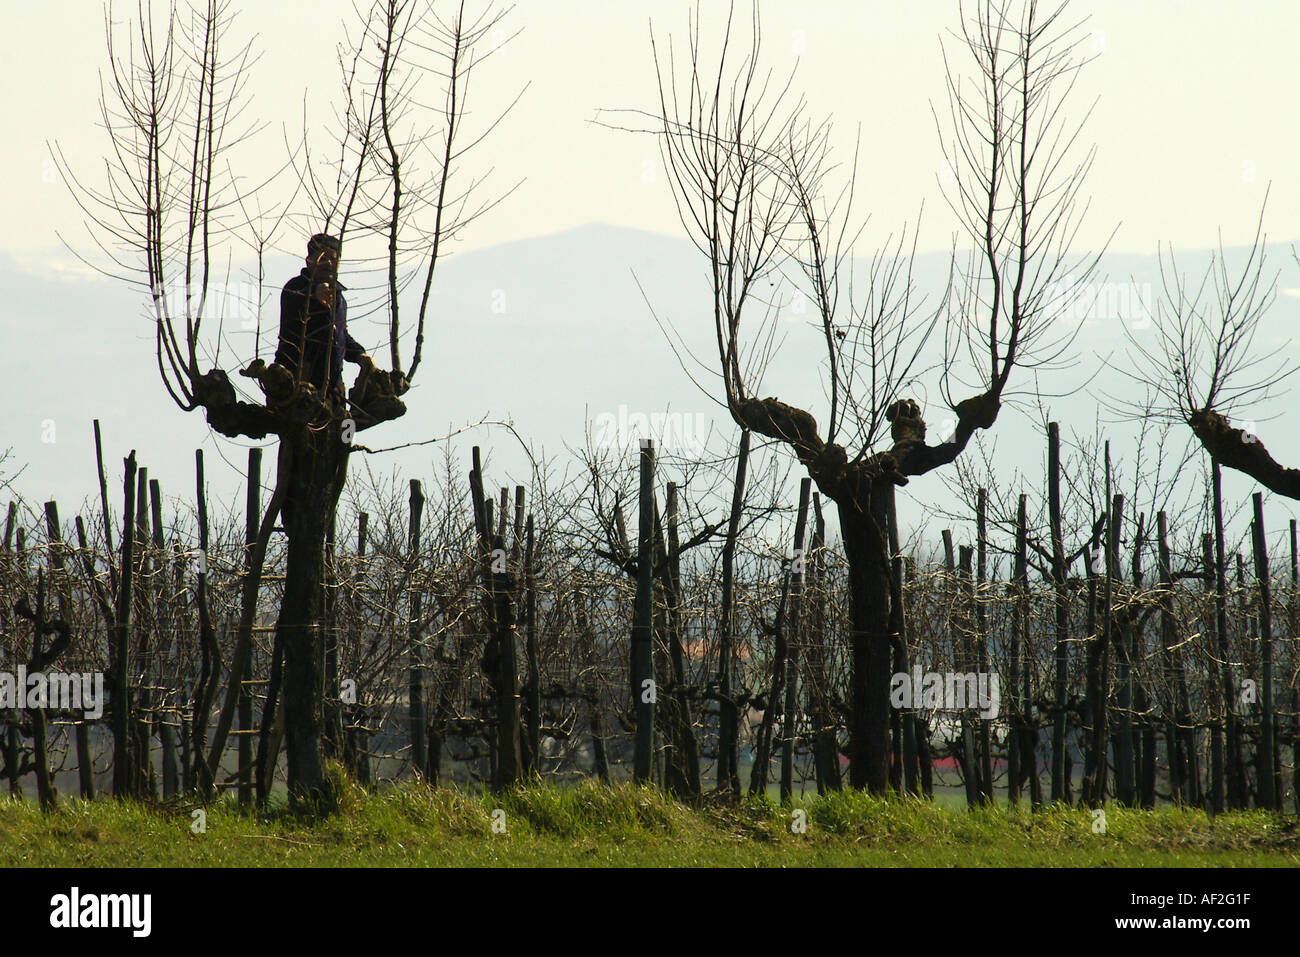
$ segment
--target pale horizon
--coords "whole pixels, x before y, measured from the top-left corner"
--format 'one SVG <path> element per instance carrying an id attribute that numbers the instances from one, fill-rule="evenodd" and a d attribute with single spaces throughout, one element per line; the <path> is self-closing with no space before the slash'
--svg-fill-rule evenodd
<path id="1" fill-rule="evenodd" d="M 1277 0 L 1261 0 L 1229 9 L 1208 2 L 1090 3 L 1070 8 L 1077 18 L 1090 14 L 1086 30 L 1095 60 L 1084 68 L 1069 109 L 1080 120 L 1096 99 L 1080 143 L 1097 145 L 1097 158 L 1082 195 L 1092 200 L 1075 248 L 1099 250 L 1113 231 L 1110 252 L 1151 254 L 1161 242 L 1188 249 L 1250 243 L 1266 189 L 1271 189 L 1263 227 L 1272 242 L 1300 238 L 1300 183 L 1285 175 L 1300 152 L 1300 128 L 1272 107 L 1293 85 L 1294 38 L 1300 31 L 1300 8 Z M 581 0 L 559 0 L 545 8 L 516 6 L 503 22 L 504 39 L 519 31 L 486 63 L 472 95 L 482 111 L 499 110 L 527 83 L 523 98 L 483 147 L 476 161 L 499 192 L 522 180 L 519 190 L 466 233 L 463 250 L 483 248 L 597 222 L 681 236 L 653 138 L 605 129 L 595 121 L 600 110 L 653 109 L 656 89 L 648 33 L 682 42 L 691 2 L 657 3 L 653 13 Z M 819 2 L 799 10 L 761 3 L 764 61 L 779 74 L 796 67 L 795 88 L 806 94 L 812 116 L 833 115 L 840 147 L 850 150 L 855 129 L 862 128 L 860 209 L 873 217 L 862 242 L 869 250 L 906 223 L 913 228 L 924 205 L 919 251 L 950 249 L 955 222 L 940 193 L 942 154 L 931 109 L 945 109 L 940 39 L 959 25 L 957 4 L 896 9 L 887 5 Z M 0 159 L 0 199 L 10 226 L 0 237 L 0 251 L 34 268 L 68 268 L 58 232 L 89 249 L 78 208 L 51 170 L 47 142 L 59 144 L 76 170 L 91 172 L 109 145 L 97 117 L 99 74 L 107 64 L 102 9 L 65 0 L 11 9 L 3 49 L 9 77 L 36 78 L 21 85 L 11 81 L 0 96 L 9 128 L 19 130 Z M 250 148 L 253 164 L 272 169 L 301 136 L 304 104 L 317 137 L 341 86 L 333 50 L 351 13 L 351 0 L 293 1 L 262 9 L 237 5 L 232 42 L 252 38 L 261 57 L 248 74 L 256 123 L 268 124 Z M 35 39 L 59 36 L 60 62 L 51 70 L 48 45 Z M 292 231 L 281 231 L 276 246 L 286 252 L 300 245 Z M 714 6 L 704 12 L 705 28 L 721 26 L 723 11 Z M 136 7 L 117 4 L 114 18 L 122 22 Z M 742 35 L 747 28 L 748 6 L 738 5 Z M 294 23 L 307 10 L 316 12 L 311 26 Z M 303 45 L 324 51 L 315 58 L 302 52 Z M 289 38 L 302 29 L 306 44 Z M 949 55 L 961 54 L 949 36 Z"/>

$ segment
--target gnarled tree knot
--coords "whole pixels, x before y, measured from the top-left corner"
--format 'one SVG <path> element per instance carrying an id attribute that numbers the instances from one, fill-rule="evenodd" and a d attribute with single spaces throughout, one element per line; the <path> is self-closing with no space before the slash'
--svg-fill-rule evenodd
<path id="1" fill-rule="evenodd" d="M 991 390 L 979 395 L 970 397 L 959 402 L 955 408 L 960 422 L 970 422 L 974 428 L 988 429 L 992 427 L 1000 410 L 1000 400 L 997 392 Z"/>

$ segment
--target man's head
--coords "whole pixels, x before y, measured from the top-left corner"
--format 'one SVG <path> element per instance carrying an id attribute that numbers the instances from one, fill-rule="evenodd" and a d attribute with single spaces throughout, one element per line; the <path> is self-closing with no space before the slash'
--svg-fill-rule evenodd
<path id="1" fill-rule="evenodd" d="M 331 277 L 336 274 L 341 250 L 341 241 L 335 237 L 320 232 L 309 239 L 306 261 L 308 268 L 314 273 L 319 274 L 323 277 Z"/>

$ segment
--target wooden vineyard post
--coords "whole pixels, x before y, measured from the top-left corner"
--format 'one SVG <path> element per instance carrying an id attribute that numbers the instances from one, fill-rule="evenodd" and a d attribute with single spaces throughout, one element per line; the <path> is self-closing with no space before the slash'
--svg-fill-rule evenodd
<path id="1" fill-rule="evenodd" d="M 1276 761 L 1275 744 L 1271 590 L 1266 537 L 1263 518 L 1262 493 L 1256 492 L 1252 496 L 1254 517 L 1252 525 L 1255 570 L 1260 597 L 1259 624 L 1259 636 L 1261 653 L 1262 689 L 1261 739 L 1258 769 L 1259 806 L 1281 811 L 1281 794 L 1276 792 Z"/>
<path id="2" fill-rule="evenodd" d="M 422 593 L 417 583 L 421 528 L 424 499 L 419 480 L 411 479 L 410 483 L 407 569 L 409 586 L 408 597 L 408 721 L 411 744 L 411 766 L 416 775 L 426 778 L 428 768 L 424 702 L 423 673 L 420 651 L 422 607 Z"/>
<path id="3" fill-rule="evenodd" d="M 638 554 L 638 571 L 632 639 L 632 688 L 636 718 L 634 757 L 634 779 L 641 783 L 649 782 L 652 772 L 656 690 L 653 677 L 654 669 L 651 630 L 653 587 L 653 562 L 652 549 L 654 514 L 653 497 L 654 449 L 652 440 L 642 440 L 640 455 Z"/>

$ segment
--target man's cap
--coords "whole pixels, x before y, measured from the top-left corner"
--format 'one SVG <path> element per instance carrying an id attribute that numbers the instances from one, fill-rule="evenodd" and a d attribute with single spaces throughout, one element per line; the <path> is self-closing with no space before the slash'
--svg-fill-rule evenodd
<path id="1" fill-rule="evenodd" d="M 323 233 L 318 233 L 311 237 L 308 244 L 309 253 L 315 251 L 322 249 L 328 249 L 336 253 L 341 253 L 341 241 L 336 237 Z"/>

